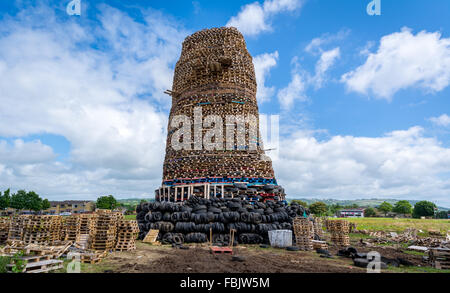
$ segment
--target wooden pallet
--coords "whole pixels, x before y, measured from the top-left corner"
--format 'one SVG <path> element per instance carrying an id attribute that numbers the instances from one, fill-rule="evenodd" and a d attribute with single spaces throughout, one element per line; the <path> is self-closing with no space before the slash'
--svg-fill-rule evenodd
<path id="1" fill-rule="evenodd" d="M 144 243 L 155 243 L 159 233 L 159 230 L 153 229 L 149 231 L 143 240 Z"/>
<path id="2" fill-rule="evenodd" d="M 22 272 L 23 273 L 41 273 L 48 272 L 56 270 L 63 268 L 63 260 L 47 259 L 47 260 L 37 261 L 27 263 L 25 267 Z M 6 266 L 9 273 L 12 273 L 12 269 L 14 266 L 14 264 L 9 264 Z"/>
<path id="3" fill-rule="evenodd" d="M 213 254 L 233 254 L 233 250 L 231 248 L 227 247 L 210 246 L 210 252 Z"/>

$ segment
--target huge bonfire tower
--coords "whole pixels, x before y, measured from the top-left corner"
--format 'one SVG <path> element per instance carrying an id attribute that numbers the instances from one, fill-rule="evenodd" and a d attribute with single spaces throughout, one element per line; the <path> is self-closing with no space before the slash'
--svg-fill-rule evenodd
<path id="1" fill-rule="evenodd" d="M 256 96 L 257 86 L 252 58 L 246 48 L 244 37 L 236 28 L 215 28 L 199 31 L 186 38 L 183 44 L 181 56 L 176 65 L 172 89 L 165 92 L 172 96 L 172 107 L 170 113 L 164 165 L 162 187 L 156 190 L 156 200 L 181 202 L 195 195 L 207 198 L 214 197 L 244 197 L 250 200 L 283 200 L 285 195 L 282 187 L 277 185 L 270 159 L 265 155 L 259 131 L 259 117 Z"/>

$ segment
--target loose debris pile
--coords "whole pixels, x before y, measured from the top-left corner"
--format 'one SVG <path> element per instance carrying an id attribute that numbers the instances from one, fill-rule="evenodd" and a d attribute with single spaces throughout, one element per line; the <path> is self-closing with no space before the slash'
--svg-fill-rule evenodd
<path id="1" fill-rule="evenodd" d="M 63 261 L 58 259 L 70 249 L 72 242 L 70 241 L 54 241 L 54 245 L 48 245 L 26 244 L 22 241 L 16 240 L 8 240 L 7 245 L 0 251 L 0 255 L 5 256 L 10 256 L 12 259 L 11 263 L 6 266 L 8 272 L 25 273 L 40 273 L 54 271 L 63 268 Z"/>
<path id="2" fill-rule="evenodd" d="M 159 239 L 167 243 L 194 242 L 198 243 L 207 242 L 212 228 L 213 242 L 227 243 L 229 239 L 229 232 L 232 228 L 236 231 L 234 243 L 269 243 L 268 231 L 283 229 L 292 230 L 292 222 L 295 217 L 310 213 L 306 209 L 296 203 L 289 206 L 282 202 L 269 201 L 265 203 L 259 202 L 252 204 L 248 201 L 238 198 L 231 199 L 217 198 L 206 199 L 196 197 L 192 197 L 181 205 L 167 202 L 160 202 L 142 203 L 137 208 L 137 219 L 140 231 L 139 238 L 143 239 L 151 228 L 160 230 Z"/>
<path id="3" fill-rule="evenodd" d="M 365 240 L 364 243 L 367 245 L 371 243 L 384 244 L 403 243 L 407 243 L 414 246 L 435 247 L 441 247 L 449 244 L 444 236 L 426 237 L 421 238 L 417 235 L 418 231 L 413 228 L 409 228 L 400 234 L 392 232 L 377 231 L 357 230 L 358 233 L 364 234 L 373 237 Z"/>
<path id="4" fill-rule="evenodd" d="M 413 266 L 413 263 L 405 259 L 399 257 L 395 258 L 389 258 L 385 257 L 378 253 L 364 253 L 358 252 L 356 248 L 352 247 L 348 247 L 338 251 L 337 255 L 343 257 L 352 258 L 355 266 L 372 269 L 378 268 L 381 269 L 386 269 L 388 265 L 398 267 L 401 265 L 406 266 Z"/>

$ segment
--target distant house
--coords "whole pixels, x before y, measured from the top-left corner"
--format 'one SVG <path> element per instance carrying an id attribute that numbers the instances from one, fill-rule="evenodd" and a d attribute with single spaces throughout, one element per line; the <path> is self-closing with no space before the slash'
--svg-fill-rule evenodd
<path id="1" fill-rule="evenodd" d="M 69 200 L 65 201 L 50 201 L 50 208 L 45 210 L 44 213 L 54 215 L 58 215 L 62 213 L 67 213 L 76 214 L 88 212 L 93 212 L 95 209 L 95 202 L 91 201 L 84 201 Z"/>
<path id="2" fill-rule="evenodd" d="M 349 218 L 360 218 L 364 217 L 364 213 L 365 209 L 363 208 L 354 208 L 352 209 L 343 209 L 338 212 L 338 216 L 340 217 Z"/>
<path id="3" fill-rule="evenodd" d="M 8 208 L 4 210 L 0 210 L 0 216 L 10 216 L 14 214 L 15 213 L 15 209 L 11 208 Z"/>

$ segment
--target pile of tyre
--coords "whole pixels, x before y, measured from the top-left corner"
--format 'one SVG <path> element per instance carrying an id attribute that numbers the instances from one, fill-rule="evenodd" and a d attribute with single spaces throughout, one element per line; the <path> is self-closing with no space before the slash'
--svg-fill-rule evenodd
<path id="1" fill-rule="evenodd" d="M 142 240 L 150 229 L 159 229 L 159 240 L 166 244 L 201 243 L 209 241 L 210 230 L 213 234 L 213 243 L 227 245 L 230 240 L 230 229 L 236 230 L 234 243 L 251 244 L 269 243 L 268 231 L 273 230 L 285 229 L 292 230 L 292 221 L 297 216 L 309 215 L 309 211 L 303 207 L 295 203 L 288 205 L 283 201 L 251 202 L 241 198 L 214 198 L 208 199 L 196 197 L 192 197 L 183 203 L 159 202 L 144 202 L 137 206 L 137 219 L 140 231 L 139 236 Z"/>

